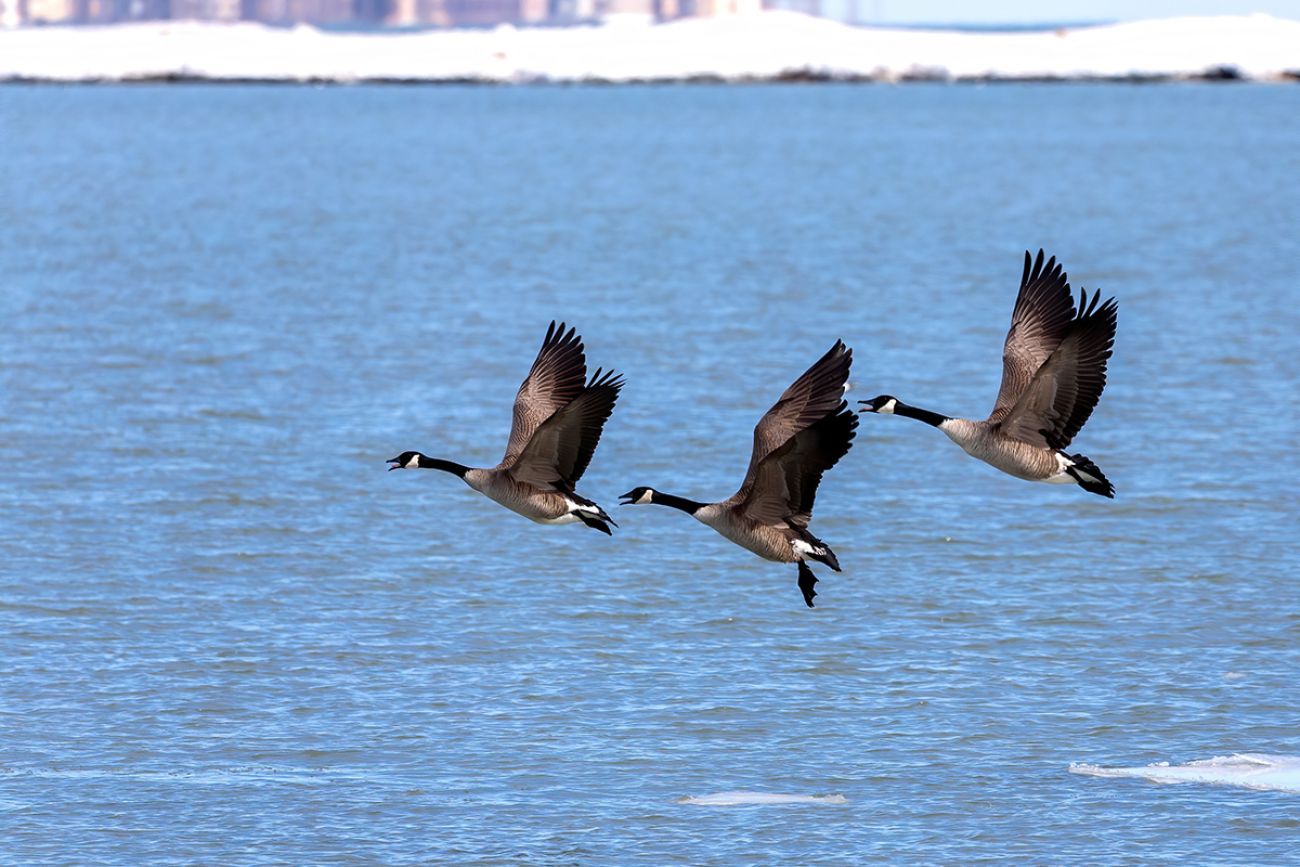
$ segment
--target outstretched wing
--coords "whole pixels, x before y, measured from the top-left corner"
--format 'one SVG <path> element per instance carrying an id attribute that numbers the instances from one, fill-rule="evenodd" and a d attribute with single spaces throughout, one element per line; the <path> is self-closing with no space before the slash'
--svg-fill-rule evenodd
<path id="1" fill-rule="evenodd" d="M 760 462 L 748 492 L 739 505 L 741 512 L 751 519 L 766 525 L 787 525 L 806 528 L 810 521 L 818 486 L 825 471 L 834 466 L 850 449 L 858 423 L 858 415 L 847 409 L 847 402 L 841 401 L 836 410 L 796 434 Z"/>
<path id="2" fill-rule="evenodd" d="M 1065 449 L 1090 416 L 1105 386 L 1107 362 L 1111 355 L 1117 324 L 1117 303 L 1113 297 L 1099 307 L 1100 293 L 1096 291 L 1091 298 L 1084 290 L 1079 307 L 1080 315 L 1072 324 L 1065 337 L 1000 423 L 996 429 L 1013 439 L 1033 445 L 1055 449 Z"/>
<path id="3" fill-rule="evenodd" d="M 771 454 L 785 445 L 796 434 L 836 411 L 841 404 L 852 360 L 852 351 L 838 339 L 831 349 L 789 386 L 774 405 L 768 410 L 755 427 L 753 451 L 747 472 L 739 493 L 745 494 L 754 481 L 758 467 Z"/>
<path id="4" fill-rule="evenodd" d="M 583 390 L 586 373 L 585 353 L 582 339 L 572 327 L 567 330 L 565 324 L 551 321 L 546 337 L 529 373 L 520 386 L 514 403 L 512 427 L 503 462 L 509 462 L 521 453 L 539 426 L 558 410 L 573 401 Z"/>
<path id="5" fill-rule="evenodd" d="M 602 374 L 598 368 L 590 382 L 577 397 L 541 424 L 523 449 L 510 471 L 516 480 L 537 485 L 554 485 L 571 491 L 585 471 L 597 446 L 605 423 L 610 416 L 624 382 L 620 375 L 612 371 Z"/>
<path id="6" fill-rule="evenodd" d="M 1035 261 L 1026 250 L 1021 284 L 1003 351 L 1003 375 L 1000 390 L 989 421 L 995 423 L 1002 420 L 1032 381 L 1037 372 L 1062 342 L 1075 315 L 1073 297 L 1065 273 L 1053 257 L 1044 262 L 1044 251 L 1040 249 Z"/>

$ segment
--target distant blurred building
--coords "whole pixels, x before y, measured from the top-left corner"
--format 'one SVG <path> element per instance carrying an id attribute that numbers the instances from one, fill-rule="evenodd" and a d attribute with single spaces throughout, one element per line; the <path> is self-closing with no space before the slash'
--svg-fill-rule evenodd
<path id="1" fill-rule="evenodd" d="M 19 26 L 28 24 L 97 23 L 155 20 L 257 21 L 272 24 L 342 25 L 351 23 L 411 27 L 494 26 L 504 24 L 577 23 L 612 17 L 642 17 L 658 21 L 745 13 L 767 8 L 782 8 L 817 14 L 820 10 L 820 0 L 0 0 L 0 26 Z"/>
<path id="2" fill-rule="evenodd" d="M 209 18 L 201 13 L 202 5 L 194 9 L 195 14 L 177 15 L 172 16 L 207 20 L 229 20 L 242 19 L 278 24 L 305 23 L 312 24 L 335 24 L 354 20 L 353 0 L 241 0 L 236 0 L 239 12 L 232 18 Z M 223 3 L 227 0 L 172 0 L 173 3 Z M 221 13 L 226 11 L 224 7 L 220 7 Z"/>
<path id="3" fill-rule="evenodd" d="M 549 0 L 445 0 L 445 9 L 450 22 L 455 25 L 478 26 L 508 23 L 538 23 L 546 20 L 550 17 Z"/>
<path id="4" fill-rule="evenodd" d="M 760 11 L 765 7 L 763 0 L 678 0 L 680 10 L 677 17 L 712 17 L 724 15 L 741 14 Z M 665 15 L 660 18 L 674 17 Z"/>
<path id="5" fill-rule="evenodd" d="M 655 5 L 653 0 L 600 0 L 596 6 L 597 17 L 620 15 L 630 15 L 653 16 L 655 12 Z"/>
<path id="6" fill-rule="evenodd" d="M 175 19 L 187 19 L 221 21 L 237 21 L 242 17 L 241 0 L 169 0 L 171 9 L 169 17 Z"/>
<path id="7" fill-rule="evenodd" d="M 821 0 L 763 0 L 763 9 L 778 9 L 796 12 L 819 17 L 823 12 Z M 855 15 L 858 7 L 857 0 L 846 0 L 849 8 Z"/>
<path id="8" fill-rule="evenodd" d="M 26 0 L 25 4 L 15 4 L 16 10 L 21 13 L 25 12 L 25 22 L 38 24 L 67 22 L 73 19 L 76 11 L 75 0 Z"/>
<path id="9" fill-rule="evenodd" d="M 551 9 L 551 17 L 553 21 L 564 23 L 591 20 L 596 16 L 596 0 L 552 0 Z"/>

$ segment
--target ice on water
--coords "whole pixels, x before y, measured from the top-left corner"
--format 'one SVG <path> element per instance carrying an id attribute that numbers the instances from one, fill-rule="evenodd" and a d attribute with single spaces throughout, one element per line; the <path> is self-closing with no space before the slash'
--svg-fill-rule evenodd
<path id="1" fill-rule="evenodd" d="M 1236 786 L 1245 788 L 1300 793 L 1300 756 L 1288 756 L 1251 753 L 1243 753 L 1195 761 L 1182 765 L 1158 763 L 1141 767 L 1117 767 L 1111 768 L 1082 763 L 1071 765 L 1069 769 L 1072 773 L 1102 777 L 1125 777 L 1140 778 L 1159 783 L 1195 782 Z"/>

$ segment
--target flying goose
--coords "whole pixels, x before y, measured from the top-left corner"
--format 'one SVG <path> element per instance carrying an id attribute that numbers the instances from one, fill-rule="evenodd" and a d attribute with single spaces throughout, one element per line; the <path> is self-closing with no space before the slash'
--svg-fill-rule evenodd
<path id="1" fill-rule="evenodd" d="M 618 526 L 598 504 L 576 493 L 575 487 L 589 463 L 624 382 L 620 374 L 598 371 L 587 381 L 584 345 L 574 329 L 552 321 L 540 350 L 515 399 L 511 432 L 502 462 L 492 468 L 472 468 L 450 461 L 432 458 L 411 450 L 389 460 L 390 470 L 423 468 L 443 470 L 459 476 L 468 486 L 513 511 L 542 524 L 563 524 L 579 522 L 612 536 L 609 525 Z"/>
<path id="2" fill-rule="evenodd" d="M 1111 355 L 1117 323 L 1117 304 L 1114 297 L 1099 305 L 1100 291 L 1090 297 L 1085 289 L 1077 307 L 1065 273 L 1053 257 L 1044 262 L 1041 248 L 1035 261 L 1027 251 L 1021 283 L 1003 353 L 1003 378 L 995 406 L 987 421 L 954 418 L 906 404 L 887 394 L 863 402 L 862 412 L 903 415 L 937 427 L 969 454 L 1011 475 L 1027 480 L 1063 484 L 1074 482 L 1088 492 L 1113 499 L 1115 488 L 1096 465 L 1084 455 L 1064 452 L 1089 417 L 1105 386 L 1107 361 Z"/>
<path id="3" fill-rule="evenodd" d="M 839 562 L 831 549 L 807 530 L 821 476 L 849 451 L 858 421 L 842 399 L 851 363 L 851 350 L 839 341 L 781 395 L 776 404 L 763 416 L 755 428 L 752 457 L 743 484 L 734 496 L 717 503 L 701 503 L 641 485 L 622 495 L 622 505 L 658 504 L 682 510 L 733 542 L 770 561 L 798 563 L 798 585 L 809 608 L 813 607 L 815 577 L 805 560 L 818 560 L 839 573 Z"/>

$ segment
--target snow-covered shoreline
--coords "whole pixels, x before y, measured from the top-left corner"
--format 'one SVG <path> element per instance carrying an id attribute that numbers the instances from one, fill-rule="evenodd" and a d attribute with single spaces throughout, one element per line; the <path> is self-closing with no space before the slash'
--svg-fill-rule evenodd
<path id="1" fill-rule="evenodd" d="M 0 81 L 85 82 L 178 81 L 489 83 L 527 83 L 833 80 L 894 81 L 1180 80 L 1236 78 L 1258 81 L 1300 81 L 1300 22 L 1263 15 L 1160 19 L 1094 27 L 1030 32 L 973 32 L 856 27 L 787 12 L 771 11 L 752 15 L 682 20 L 662 25 L 626 24 L 586 27 L 363 33 L 326 32 L 309 27 L 277 28 L 248 23 L 160 22 L 93 27 L 41 27 L 0 31 Z"/>

